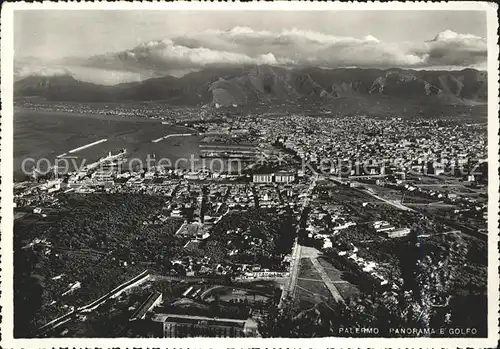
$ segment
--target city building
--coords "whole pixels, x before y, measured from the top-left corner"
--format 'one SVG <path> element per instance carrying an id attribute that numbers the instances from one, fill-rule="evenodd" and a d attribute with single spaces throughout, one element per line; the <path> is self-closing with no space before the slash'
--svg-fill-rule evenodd
<path id="1" fill-rule="evenodd" d="M 152 319 L 154 322 L 162 324 L 162 337 L 166 338 L 185 337 L 254 337 L 258 336 L 257 327 L 257 323 L 251 319 L 242 320 L 236 319 L 212 318 L 213 317 L 170 314 L 155 314 Z"/>
<path id="2" fill-rule="evenodd" d="M 253 182 L 256 183 L 272 183 L 273 181 L 274 174 L 254 174 L 253 177 Z"/>
<path id="3" fill-rule="evenodd" d="M 162 301 L 162 293 L 158 292 L 153 292 L 146 300 L 136 311 L 131 317 L 128 321 L 134 321 L 140 319 L 144 319 L 147 312 L 159 305 Z"/>
<path id="4" fill-rule="evenodd" d="M 92 176 L 93 181 L 99 184 L 108 183 L 113 182 L 114 178 L 120 171 L 120 166 L 118 163 L 112 162 L 102 162 L 98 170 L 93 173 Z"/>
<path id="5" fill-rule="evenodd" d="M 275 174 L 275 182 L 280 183 L 290 183 L 295 181 L 295 174 L 290 172 L 279 172 Z"/>
<path id="6" fill-rule="evenodd" d="M 405 228 L 400 228 L 392 230 L 385 231 L 384 234 L 387 238 L 394 238 L 403 237 L 409 235 L 411 231 L 410 228 Z"/>
<path id="7" fill-rule="evenodd" d="M 395 229 L 395 227 L 385 221 L 377 221 L 373 223 L 372 226 L 378 234 L 379 233 L 384 233 Z"/>
<path id="8" fill-rule="evenodd" d="M 255 158 L 256 154 L 256 144 L 232 144 L 231 142 L 223 143 L 206 143 L 202 142 L 199 146 L 200 157 L 205 158 L 230 158 L 251 159 Z"/>
<path id="9" fill-rule="evenodd" d="M 113 176 L 112 172 L 103 169 L 103 170 L 96 171 L 92 176 L 93 181 L 96 183 L 103 183 L 112 182 L 113 180 Z"/>

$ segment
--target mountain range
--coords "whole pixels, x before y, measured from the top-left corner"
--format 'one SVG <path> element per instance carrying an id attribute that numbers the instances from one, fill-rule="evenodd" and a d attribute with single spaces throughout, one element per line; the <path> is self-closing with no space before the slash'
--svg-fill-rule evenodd
<path id="1" fill-rule="evenodd" d="M 148 79 L 143 81 L 106 86 L 76 80 L 69 73 L 50 76 L 32 75 L 15 82 L 14 93 L 16 98 L 31 96 L 37 96 L 51 101 L 105 102 L 110 101 L 161 101 L 174 105 L 198 105 L 207 104 L 224 106 L 239 105 L 298 103 L 316 103 L 331 105 L 353 101 L 389 101 L 403 104 L 412 102 L 451 106 L 470 106 L 486 104 L 487 98 L 487 72 L 470 69 L 458 71 L 433 71 L 394 69 L 383 70 L 377 69 L 344 68 L 334 69 L 308 68 L 287 69 L 280 67 L 262 65 L 260 66 L 243 66 L 235 68 L 214 67 L 187 74 L 179 78 L 170 76 Z"/>

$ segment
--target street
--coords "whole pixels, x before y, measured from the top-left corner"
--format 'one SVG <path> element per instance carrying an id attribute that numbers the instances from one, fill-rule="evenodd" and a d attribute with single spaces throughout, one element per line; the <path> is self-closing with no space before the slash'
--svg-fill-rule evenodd
<path id="1" fill-rule="evenodd" d="M 296 237 L 294 243 L 291 256 L 290 267 L 290 273 L 289 280 L 282 293 L 278 307 L 278 309 L 282 309 L 284 306 L 286 298 L 290 296 L 294 297 L 298 277 L 300 268 L 300 263 L 302 246 L 298 242 L 298 237 Z M 302 213 L 309 204 L 309 199 L 316 185 L 318 179 L 318 175 L 315 175 L 309 187 L 303 204 Z"/>

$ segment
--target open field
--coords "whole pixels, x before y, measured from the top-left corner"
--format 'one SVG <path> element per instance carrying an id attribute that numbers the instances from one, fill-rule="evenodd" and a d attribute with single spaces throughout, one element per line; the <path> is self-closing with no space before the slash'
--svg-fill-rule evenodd
<path id="1" fill-rule="evenodd" d="M 324 258 L 318 258 L 319 263 L 322 265 L 326 272 L 328 276 L 333 282 L 337 281 L 342 280 L 343 271 L 340 270 L 336 268 Z"/>
<path id="2" fill-rule="evenodd" d="M 333 294 L 340 299 L 345 299 L 359 294 L 358 288 L 354 285 L 350 283 L 343 278 L 344 272 L 335 267 L 325 258 L 318 255 L 319 251 L 310 247 L 303 247 L 304 252 L 302 256 L 308 256 L 301 259 L 300 266 L 300 272 L 297 285 L 295 289 L 295 307 L 299 309 L 307 309 L 321 302 L 335 302 Z M 318 268 L 323 269 L 323 279 L 319 272 Z M 330 281 L 330 290 L 324 282 Z"/>
<path id="3" fill-rule="evenodd" d="M 354 285 L 345 280 L 343 276 L 344 272 L 334 267 L 327 259 L 321 257 L 317 259 L 323 267 L 328 276 L 340 293 L 344 299 L 355 296 L 355 295 L 359 294 L 359 289 Z"/>
<path id="4" fill-rule="evenodd" d="M 300 270 L 298 278 L 301 279 L 308 279 L 321 280 L 321 278 L 319 274 L 315 268 L 312 264 L 309 258 L 301 258 L 300 263 Z"/>
<path id="5" fill-rule="evenodd" d="M 385 199 L 390 200 L 400 200 L 402 195 L 401 191 L 385 187 L 383 187 L 373 184 L 369 184 L 363 183 L 362 186 L 372 191 L 376 194 Z"/>
<path id="6" fill-rule="evenodd" d="M 218 298 L 222 301 L 231 302 L 241 302 L 245 301 L 254 302 L 258 301 L 265 302 L 270 299 L 270 295 L 266 295 L 260 292 L 256 292 L 252 290 L 246 289 L 237 288 L 229 287 L 217 287 L 204 296 L 207 298 L 203 299 L 208 302 L 212 301 Z"/>
<path id="7" fill-rule="evenodd" d="M 296 295 L 295 302 L 295 306 L 300 309 L 307 309 L 319 303 L 324 302 L 330 303 L 334 301 L 328 289 L 321 280 L 317 281 L 303 280 L 299 279 L 297 285 Z"/>

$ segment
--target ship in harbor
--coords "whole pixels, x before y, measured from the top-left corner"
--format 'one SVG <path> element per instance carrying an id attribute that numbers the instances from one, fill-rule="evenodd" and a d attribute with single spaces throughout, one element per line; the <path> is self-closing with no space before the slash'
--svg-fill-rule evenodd
<path id="1" fill-rule="evenodd" d="M 121 148 L 123 149 L 119 149 L 114 155 L 110 150 L 106 157 L 103 157 L 98 160 L 100 162 L 112 161 L 117 159 L 123 156 L 127 153 L 127 150 L 125 148 Z"/>
<path id="2" fill-rule="evenodd" d="M 101 158 L 95 162 L 86 166 L 86 170 L 89 170 L 95 168 L 101 164 L 103 163 L 110 162 L 122 158 L 127 152 L 128 151 L 124 148 L 119 150 L 117 150 L 119 151 L 113 154 L 110 150 L 107 156 Z"/>
<path id="3" fill-rule="evenodd" d="M 226 158 L 249 159 L 254 159 L 257 153 L 255 144 L 243 144 L 221 143 L 200 143 L 199 147 L 200 157 L 203 158 Z"/>

